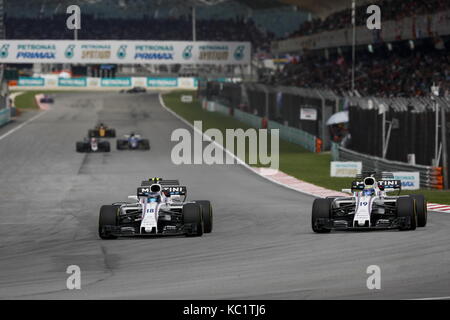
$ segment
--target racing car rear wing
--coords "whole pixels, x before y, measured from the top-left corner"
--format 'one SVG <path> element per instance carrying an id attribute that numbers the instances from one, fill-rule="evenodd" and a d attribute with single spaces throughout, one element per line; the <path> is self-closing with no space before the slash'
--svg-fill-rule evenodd
<path id="1" fill-rule="evenodd" d="M 384 172 L 378 173 L 375 171 L 364 171 L 360 174 L 356 174 L 356 179 L 361 179 L 361 180 L 367 177 L 373 177 L 377 180 L 394 180 L 394 174 L 391 172 Z"/>
<path id="2" fill-rule="evenodd" d="M 155 178 L 147 180 L 141 182 L 141 187 L 146 186 L 150 186 L 153 184 L 159 184 L 162 186 L 178 186 L 180 185 L 179 180 L 165 180 L 158 178 Z"/>
<path id="3" fill-rule="evenodd" d="M 378 188 L 381 190 L 392 189 L 389 191 L 400 190 L 401 190 L 401 181 L 399 180 L 379 180 L 378 182 L 377 180 Z M 364 181 L 353 181 L 352 183 L 351 192 L 355 191 L 362 190 L 366 187 Z"/>
<path id="4" fill-rule="evenodd" d="M 163 186 L 160 190 L 169 196 L 175 195 L 186 196 L 187 192 L 187 188 L 184 186 Z M 138 197 L 143 196 L 148 196 L 152 191 L 150 187 L 144 187 L 138 187 L 137 190 L 137 195 Z"/>

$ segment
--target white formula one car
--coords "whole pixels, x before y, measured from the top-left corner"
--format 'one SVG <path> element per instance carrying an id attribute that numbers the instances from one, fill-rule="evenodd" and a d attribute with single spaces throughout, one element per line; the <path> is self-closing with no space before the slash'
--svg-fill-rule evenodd
<path id="1" fill-rule="evenodd" d="M 93 138 L 86 138 L 85 137 L 83 141 L 76 142 L 76 151 L 79 152 L 83 153 L 90 152 L 110 152 L 110 143 L 107 141 L 102 141 L 96 138 L 92 137 Z"/>
<path id="2" fill-rule="evenodd" d="M 400 196 L 401 186 L 401 181 L 393 179 L 392 173 L 385 173 L 378 175 L 373 172 L 365 172 L 352 182 L 352 189 L 342 189 L 343 192 L 351 193 L 353 196 L 345 197 L 333 197 L 322 199 L 316 199 L 313 204 L 312 213 L 312 228 L 315 233 L 327 233 L 333 230 L 360 230 L 383 229 L 415 230 L 418 227 L 425 227 L 427 222 L 427 203 L 423 195 Z M 389 196 L 387 192 L 395 191 L 399 191 L 398 196 Z"/>
<path id="3" fill-rule="evenodd" d="M 206 200 L 186 202 L 186 196 L 187 192 L 186 187 L 180 186 L 178 180 L 163 180 L 159 178 L 154 178 L 147 181 L 143 181 L 137 189 L 137 195 L 128 196 L 136 202 L 118 202 L 111 205 L 103 205 L 100 210 L 99 221 L 99 236 L 103 239 L 115 239 L 120 236 L 144 236 L 167 235 L 201 236 L 212 231 L 213 216 L 211 202 Z"/>

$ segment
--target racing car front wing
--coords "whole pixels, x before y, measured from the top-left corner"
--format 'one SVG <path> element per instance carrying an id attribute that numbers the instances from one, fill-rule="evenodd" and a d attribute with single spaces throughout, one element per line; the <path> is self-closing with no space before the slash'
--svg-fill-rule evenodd
<path id="1" fill-rule="evenodd" d="M 349 230 L 361 231 L 364 230 L 379 230 L 396 229 L 407 228 L 411 226 L 411 222 L 410 217 L 398 217 L 390 219 L 379 219 L 375 222 L 369 225 L 367 223 L 365 226 L 353 225 L 353 220 L 347 219 L 332 219 L 320 218 L 316 220 L 316 225 L 323 228 L 333 230 L 342 230 L 340 231 Z"/>

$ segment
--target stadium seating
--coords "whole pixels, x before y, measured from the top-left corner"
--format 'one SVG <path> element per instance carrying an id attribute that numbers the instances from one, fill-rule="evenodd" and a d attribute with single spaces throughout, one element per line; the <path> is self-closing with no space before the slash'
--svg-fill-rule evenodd
<path id="1" fill-rule="evenodd" d="M 409 1 L 399 0 L 382 0 L 375 3 L 381 7 L 383 21 L 396 20 L 417 15 L 430 14 L 450 9 L 450 1 L 446 0 L 413 0 Z M 351 25 L 351 8 L 334 13 L 324 19 L 314 19 L 301 24 L 300 27 L 286 38 L 290 38 L 308 35 L 326 31 L 341 29 Z M 361 25 L 365 24 L 367 15 L 366 12 L 367 5 L 363 6 L 358 6 L 356 14 L 356 24 Z"/>
<path id="2" fill-rule="evenodd" d="M 429 96 L 431 87 L 433 83 L 440 85 L 443 95 L 450 95 L 450 57 L 447 50 L 436 48 L 433 44 L 433 39 L 422 40 L 422 44 L 411 50 L 408 42 L 395 43 L 392 53 L 384 44 L 379 45 L 374 53 L 370 53 L 366 48 L 359 49 L 357 56 L 355 89 L 363 96 L 377 96 L 386 97 L 401 96 L 405 97 L 418 96 Z M 276 74 L 275 78 L 270 80 L 274 83 L 297 86 L 307 88 L 331 89 L 340 94 L 344 94 L 350 90 L 351 69 L 352 65 L 350 51 L 341 55 L 335 54 L 326 59 L 325 56 L 312 53 L 294 59 Z M 450 45 L 450 41 L 447 38 L 447 49 Z"/>

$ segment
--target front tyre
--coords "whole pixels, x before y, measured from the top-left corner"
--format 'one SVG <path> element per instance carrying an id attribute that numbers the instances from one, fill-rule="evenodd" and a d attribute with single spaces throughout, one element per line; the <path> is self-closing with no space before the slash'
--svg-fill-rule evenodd
<path id="1" fill-rule="evenodd" d="M 427 202 L 424 196 L 422 195 L 411 195 L 410 197 L 414 199 L 416 203 L 417 217 L 417 226 L 420 227 L 425 227 L 427 223 Z"/>
<path id="2" fill-rule="evenodd" d="M 196 203 L 188 203 L 183 205 L 183 210 L 182 208 L 184 224 L 188 231 L 185 236 L 198 237 L 202 236 L 204 231 L 203 227 L 203 223 L 201 206 Z"/>
<path id="3" fill-rule="evenodd" d="M 417 226 L 417 216 L 416 203 L 414 198 L 410 197 L 402 197 L 397 199 L 397 214 L 398 218 L 405 218 L 409 220 L 409 224 L 401 222 L 399 229 L 403 231 L 410 230 L 415 230 Z"/>
<path id="4" fill-rule="evenodd" d="M 104 240 L 109 239 L 116 239 L 117 237 L 113 235 L 110 234 L 106 229 L 109 227 L 113 227 L 117 226 L 117 216 L 118 208 L 117 206 L 109 205 L 103 205 L 100 210 L 99 221 L 99 237 Z"/>
<path id="5" fill-rule="evenodd" d="M 204 229 L 204 233 L 211 233 L 213 228 L 213 210 L 210 201 L 206 200 L 196 200 L 195 203 L 197 203 L 201 206 L 202 210 L 202 214 Z"/>
<path id="6" fill-rule="evenodd" d="M 331 217 L 331 208 L 332 200 L 328 199 L 324 199 L 315 199 L 313 204 L 312 213 L 312 218 L 311 222 L 313 231 L 316 233 L 328 233 L 332 230 L 323 226 L 324 223 L 329 221 Z"/>

